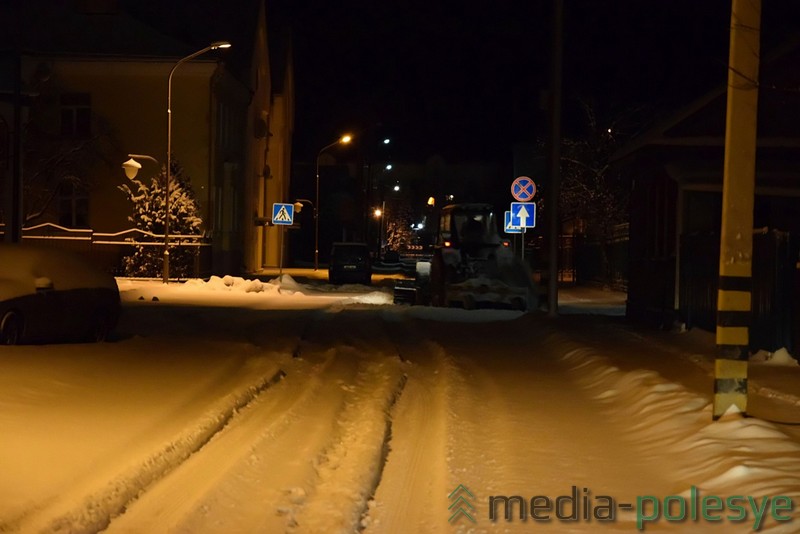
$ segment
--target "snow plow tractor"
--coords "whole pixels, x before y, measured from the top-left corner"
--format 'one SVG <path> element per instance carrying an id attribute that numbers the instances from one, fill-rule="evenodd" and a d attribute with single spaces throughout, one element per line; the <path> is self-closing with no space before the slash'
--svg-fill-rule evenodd
<path id="1" fill-rule="evenodd" d="M 538 296 L 529 267 L 515 256 L 507 240 L 502 239 L 498 232 L 497 222 L 491 204 L 471 204 L 457 204 L 446 206 L 441 210 L 433 255 L 430 262 L 418 262 L 415 280 L 403 281 L 395 286 L 395 301 L 443 307 L 462 307 L 466 309 L 487 308 L 500 308 L 532 311 L 538 308 Z"/>

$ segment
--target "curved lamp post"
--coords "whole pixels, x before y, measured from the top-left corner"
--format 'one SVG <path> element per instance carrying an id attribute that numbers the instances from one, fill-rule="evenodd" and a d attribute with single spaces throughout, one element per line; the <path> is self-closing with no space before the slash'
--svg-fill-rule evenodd
<path id="1" fill-rule="evenodd" d="M 314 207 L 315 235 L 314 271 L 318 270 L 319 264 L 319 210 L 320 212 L 319 183 L 320 178 L 319 171 L 319 161 L 320 157 L 324 151 L 338 144 L 347 144 L 351 142 L 353 136 L 346 134 L 332 143 L 328 144 L 319 151 L 316 160 L 316 201 L 313 203 Z"/>
<path id="2" fill-rule="evenodd" d="M 295 212 L 297 213 L 301 212 L 303 206 L 305 203 L 309 204 L 314 210 L 314 206 L 315 206 L 313 202 L 307 199 L 300 198 L 295 200 L 294 205 Z"/>
<path id="3" fill-rule="evenodd" d="M 230 43 L 226 41 L 217 41 L 212 43 L 208 46 L 189 55 L 179 60 L 172 68 L 169 74 L 168 81 L 167 110 L 168 117 L 167 140 L 166 177 L 165 190 L 165 210 L 164 233 L 163 274 L 163 283 L 167 284 L 169 279 L 169 230 L 170 196 L 171 162 L 172 120 L 171 108 L 172 90 L 172 79 L 175 72 L 180 65 L 197 57 L 209 51 L 219 49 L 226 49 L 231 47 Z"/>
<path id="4" fill-rule="evenodd" d="M 142 166 L 136 159 L 145 159 L 151 161 L 160 166 L 160 164 L 157 159 L 151 156 L 143 154 L 128 154 L 129 160 L 125 161 L 122 166 L 126 175 L 129 179 L 135 178 Z"/>

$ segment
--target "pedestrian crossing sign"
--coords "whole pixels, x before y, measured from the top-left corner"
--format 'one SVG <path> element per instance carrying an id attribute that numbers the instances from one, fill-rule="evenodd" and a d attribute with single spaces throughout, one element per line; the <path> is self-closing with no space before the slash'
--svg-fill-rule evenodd
<path id="1" fill-rule="evenodd" d="M 505 211 L 504 224 L 504 229 L 505 233 L 511 234 L 516 233 L 525 233 L 525 228 L 512 225 L 512 216 L 511 211 Z"/>
<path id="2" fill-rule="evenodd" d="M 283 203 L 274 203 L 272 213 L 272 223 L 275 225 L 289 225 L 293 224 L 294 206 L 293 204 Z"/>

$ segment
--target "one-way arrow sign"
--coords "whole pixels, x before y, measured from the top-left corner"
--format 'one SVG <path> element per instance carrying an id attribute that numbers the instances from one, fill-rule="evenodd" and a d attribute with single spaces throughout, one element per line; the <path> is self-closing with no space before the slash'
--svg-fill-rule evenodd
<path id="1" fill-rule="evenodd" d="M 511 226 L 526 228 L 533 228 L 536 224 L 536 204 L 532 202 L 518 202 L 510 204 L 511 218 Z"/>

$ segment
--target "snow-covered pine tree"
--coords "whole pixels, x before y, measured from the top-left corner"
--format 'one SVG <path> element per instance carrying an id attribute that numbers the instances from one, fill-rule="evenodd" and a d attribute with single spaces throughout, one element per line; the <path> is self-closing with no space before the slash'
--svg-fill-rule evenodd
<path id="1" fill-rule="evenodd" d="M 127 219 L 138 229 L 153 233 L 157 236 L 164 236 L 164 198 L 165 166 L 162 166 L 159 174 L 151 178 L 149 184 L 136 179 L 130 179 L 131 184 L 124 184 L 118 187 L 133 204 L 133 212 Z M 170 195 L 170 212 L 169 227 L 170 235 L 200 235 L 202 222 L 199 206 L 189 178 L 179 162 L 173 156 L 171 160 Z M 163 259 L 163 247 L 155 245 L 136 245 L 134 253 L 124 259 L 125 275 L 140 277 L 158 277 L 162 273 Z M 179 246 L 178 239 L 170 238 L 170 277 L 187 278 L 192 276 L 196 247 Z M 159 238 L 137 237 L 142 241 L 151 239 L 157 243 Z"/>

